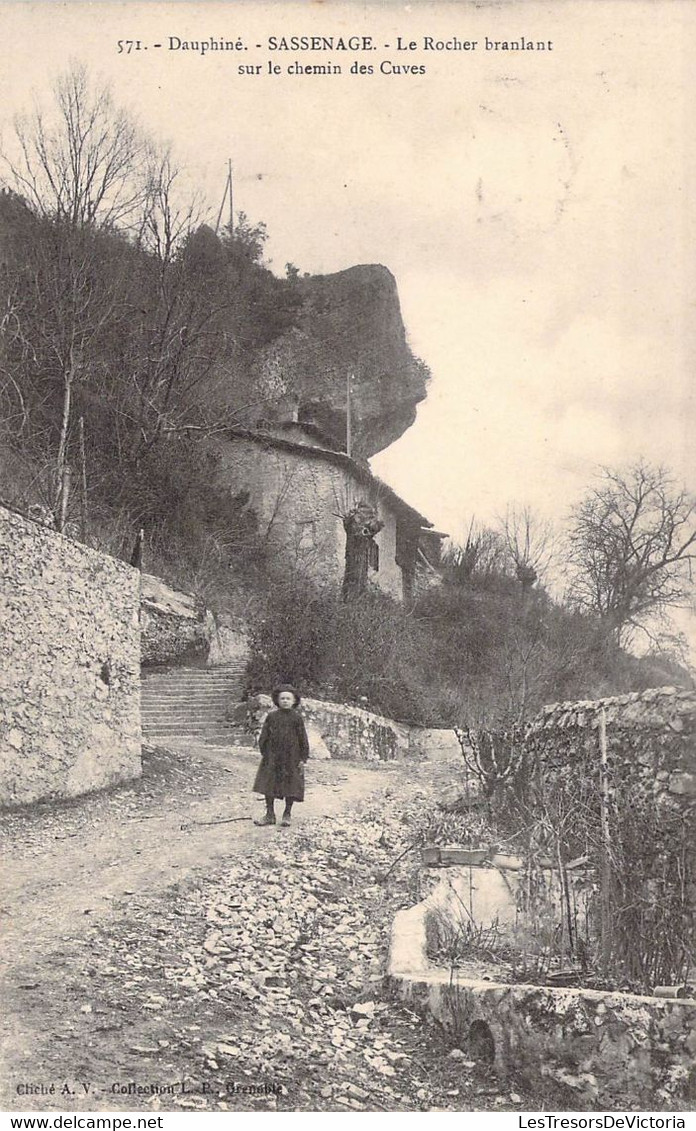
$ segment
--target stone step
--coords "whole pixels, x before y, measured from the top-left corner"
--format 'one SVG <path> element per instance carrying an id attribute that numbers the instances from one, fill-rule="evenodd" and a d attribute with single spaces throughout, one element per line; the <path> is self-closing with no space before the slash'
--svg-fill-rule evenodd
<path id="1" fill-rule="evenodd" d="M 233 672 L 246 670 L 246 661 L 235 664 L 212 668 L 194 668 L 188 667 L 164 669 L 151 669 L 145 668 L 141 669 L 143 678 L 175 678 L 181 676 L 185 676 L 196 679 L 214 678 Z"/>
<path id="2" fill-rule="evenodd" d="M 200 680 L 182 679 L 173 680 L 169 679 L 156 680 L 153 678 L 141 680 L 141 686 L 161 690 L 179 690 L 183 688 L 212 689 L 223 687 L 243 682 L 244 676 L 241 672 L 239 676 L 229 676 L 224 678 Z"/>
<path id="3" fill-rule="evenodd" d="M 200 690 L 221 688 L 246 682 L 245 677 L 241 674 L 237 677 L 232 676 L 222 680 L 185 680 L 169 681 L 141 680 L 141 686 L 164 691 L 177 691 L 187 688 L 192 688 Z"/>
<path id="4" fill-rule="evenodd" d="M 193 706 L 200 705 L 204 708 L 213 708 L 241 702 L 241 688 L 231 688 L 222 693 L 214 694 L 197 694 L 193 693 L 179 696 L 173 695 L 163 696 L 141 691 L 141 704 L 148 705 L 169 709 L 178 705 L 187 706 Z"/>
<path id="5" fill-rule="evenodd" d="M 243 686 L 242 680 L 217 687 L 202 687 L 188 686 L 180 688 L 153 688 L 146 685 L 141 685 L 141 692 L 148 697 L 153 698 L 173 699 L 184 696 L 203 698 L 208 697 L 219 698 Z"/>
<path id="6" fill-rule="evenodd" d="M 230 722 L 223 717 L 209 717 L 149 718 L 143 717 L 141 721 L 142 728 L 147 730 L 170 729 L 192 731 L 201 730 L 212 727 L 228 729 L 235 729 L 235 724 Z"/>
<path id="7" fill-rule="evenodd" d="M 240 671 L 239 675 L 215 676 L 215 680 L 209 676 L 204 680 L 192 680 L 187 674 L 173 679 L 169 676 L 162 680 L 155 679 L 154 675 L 146 676 L 142 682 L 144 688 L 224 688 L 227 683 L 238 683 L 244 673 Z"/>
<path id="8" fill-rule="evenodd" d="M 143 727 L 143 734 L 150 735 L 157 734 L 163 737 L 168 734 L 186 739 L 196 739 L 194 738 L 207 739 L 213 735 L 222 736 L 228 739 L 235 733 L 218 723 L 214 726 L 163 726 Z"/>
<path id="9" fill-rule="evenodd" d="M 143 724 L 142 728 L 144 732 L 153 733 L 175 732 L 180 733 L 204 733 L 215 732 L 224 733 L 228 735 L 233 733 L 248 734 L 245 728 L 227 724 L 222 720 L 213 720 L 193 725 L 184 723 L 179 724 L 158 722 L 153 724 Z"/>
<path id="10" fill-rule="evenodd" d="M 143 674 L 158 676 L 175 675 L 185 673 L 204 676 L 236 669 L 247 663 L 246 657 L 238 657 L 225 663 L 208 666 L 195 665 L 149 666 L 143 666 Z"/>
<path id="11" fill-rule="evenodd" d="M 141 702 L 159 703 L 165 706 L 171 705 L 179 702 L 211 704 L 233 702 L 240 702 L 242 693 L 241 686 L 227 689 L 222 692 L 213 693 L 209 692 L 203 693 L 190 692 L 182 695 L 163 695 L 141 690 Z"/>
<path id="12" fill-rule="evenodd" d="M 188 718 L 172 719 L 155 718 L 142 720 L 141 725 L 145 731 L 177 732 L 182 731 L 187 734 L 204 733 L 208 731 L 234 731 L 238 728 L 244 734 L 244 727 L 236 727 L 228 724 L 224 718 Z"/>
<path id="13" fill-rule="evenodd" d="M 197 709 L 207 710 L 226 709 L 238 705 L 241 701 L 238 695 L 225 695 L 217 698 L 211 697 L 200 697 L 192 696 L 185 698 L 179 698 L 163 699 L 141 695 L 141 707 L 163 710 L 170 710 L 179 708 L 186 709 Z"/>
<path id="14" fill-rule="evenodd" d="M 206 679 L 224 676 L 229 673 L 242 671 L 246 669 L 246 662 L 237 664 L 213 668 L 182 668 L 163 670 L 154 670 L 142 669 L 142 678 L 161 679 L 175 678 L 183 676 L 195 679 Z"/>
<path id="15" fill-rule="evenodd" d="M 142 671 L 145 676 L 160 677 L 174 676 L 184 674 L 200 677 L 212 676 L 242 669 L 248 664 L 245 658 L 228 664 L 209 667 L 190 666 L 172 667 L 167 668 L 143 666 Z"/>
<path id="16" fill-rule="evenodd" d="M 203 731 L 212 729 L 223 730 L 231 730 L 238 729 L 243 731 L 245 728 L 221 718 L 208 718 L 201 719 L 182 718 L 178 719 L 143 719 L 141 723 L 143 730 L 151 730 L 165 731 L 169 730 L 193 732 L 198 730 Z"/>
<path id="17" fill-rule="evenodd" d="M 141 683 L 139 687 L 152 696 L 180 696 L 189 692 L 194 696 L 211 696 L 223 693 L 231 688 L 239 688 L 244 680 L 225 680 L 225 683 L 181 683 L 177 684 L 169 683 Z"/>
<path id="18" fill-rule="evenodd" d="M 185 726 L 189 728 L 194 728 L 200 725 L 216 725 L 231 726 L 240 725 L 237 720 L 231 719 L 224 713 L 210 714 L 204 714 L 184 713 L 175 715 L 171 713 L 160 715 L 141 714 L 142 725 L 150 727 L 171 725 L 180 727 Z"/>
<path id="19" fill-rule="evenodd" d="M 238 736 L 227 732 L 213 733 L 202 735 L 198 733 L 181 733 L 177 734 L 154 732 L 143 735 L 144 741 L 155 745 L 159 744 L 165 746 L 169 744 L 188 743 L 205 745 L 238 746 L 245 747 L 251 751 L 257 752 L 258 748 L 252 739 L 247 736 Z"/>
<path id="20" fill-rule="evenodd" d="M 204 684 L 188 683 L 175 685 L 171 684 L 163 684 L 141 683 L 141 689 L 151 694 L 175 695 L 189 692 L 193 694 L 216 694 L 223 693 L 229 688 L 243 685 L 244 680 L 229 680 L 222 683 L 208 683 Z"/>
<path id="21" fill-rule="evenodd" d="M 238 722 L 228 720 L 227 715 L 240 701 L 245 682 L 246 670 L 245 661 L 212 670 L 193 668 L 148 673 L 143 673 L 141 681 L 141 713 L 143 734 L 148 742 L 186 742 L 220 746 L 224 748 L 235 746 L 255 747 L 255 741 Z"/>
<path id="22" fill-rule="evenodd" d="M 234 683 L 229 687 L 217 689 L 209 688 L 202 688 L 198 690 L 194 688 L 188 688 L 182 691 L 157 691 L 147 688 L 140 688 L 140 697 L 149 700 L 160 700 L 164 702 L 172 702 L 179 699 L 214 700 L 229 699 L 231 695 L 240 699 L 244 684 Z"/>
<path id="23" fill-rule="evenodd" d="M 196 735 L 178 736 L 165 735 L 159 736 L 154 734 L 147 736 L 146 740 L 149 744 L 156 745 L 170 746 L 174 748 L 200 745 L 221 750 L 229 750 L 235 748 L 244 748 L 251 754 L 259 754 L 253 740 L 249 741 L 247 735 L 244 739 L 234 735 L 222 735 L 202 738 Z"/>
<path id="24" fill-rule="evenodd" d="M 175 748 L 206 747 L 213 747 L 221 749 L 227 749 L 243 747 L 251 753 L 256 753 L 255 749 L 233 737 L 223 735 L 204 737 L 197 735 L 177 735 L 147 735 L 145 740 L 149 745 Z"/>
<path id="25" fill-rule="evenodd" d="M 140 699 L 140 708 L 144 710 L 187 710 L 224 710 L 238 705 L 239 699 L 235 696 L 226 696 L 222 699 L 172 699 L 168 701 L 160 699 Z"/>
<path id="26" fill-rule="evenodd" d="M 238 721 L 229 717 L 226 710 L 213 711 L 195 710 L 182 710 L 178 709 L 173 711 L 141 710 L 141 716 L 142 720 L 152 724 L 161 721 L 185 722 L 212 721 L 218 720 L 234 724 Z"/>
<path id="27" fill-rule="evenodd" d="M 166 722 L 171 721 L 177 722 L 196 721 L 222 721 L 228 724 L 240 725 L 237 717 L 233 717 L 226 709 L 222 709 L 214 711 L 191 710 L 175 711 L 155 711 L 141 710 L 141 718 L 145 721 L 153 723 L 160 721 Z"/>
<path id="28" fill-rule="evenodd" d="M 158 676 L 141 676 L 142 682 L 152 685 L 176 685 L 182 683 L 187 683 L 199 685 L 213 684 L 237 679 L 245 673 L 241 671 L 237 673 L 233 672 L 228 672 L 214 676 L 210 675 L 205 675 L 201 678 L 185 674 L 173 676 L 174 675 Z"/>
<path id="29" fill-rule="evenodd" d="M 155 683 L 151 681 L 141 682 L 141 688 L 155 694 L 177 694 L 189 690 L 194 693 L 216 693 L 231 687 L 238 686 L 246 681 L 239 679 L 230 679 L 219 682 L 198 682 L 166 683 Z"/>
<path id="30" fill-rule="evenodd" d="M 165 707 L 177 703 L 193 703 L 214 704 L 240 701 L 239 696 L 232 693 L 239 689 L 231 688 L 222 693 L 204 693 L 198 694 L 192 693 L 185 695 L 169 695 L 165 696 L 141 690 L 141 702 L 161 704 Z"/>

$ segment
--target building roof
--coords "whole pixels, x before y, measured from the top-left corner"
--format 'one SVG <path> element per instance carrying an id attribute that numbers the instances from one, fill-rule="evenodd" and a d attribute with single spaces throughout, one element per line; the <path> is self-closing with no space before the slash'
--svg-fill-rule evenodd
<path id="1" fill-rule="evenodd" d="M 424 530 L 424 534 L 426 534 L 430 537 L 438 539 L 444 539 L 449 537 L 448 533 L 436 530 L 433 528 L 428 528 L 430 529 Z"/>
<path id="2" fill-rule="evenodd" d="M 338 452 L 327 448 L 311 446 L 265 432 L 255 431 L 236 426 L 228 429 L 226 434 L 230 437 L 238 436 L 263 446 L 276 448 L 300 454 L 310 459 L 318 459 L 348 471 L 360 482 L 366 486 L 375 488 L 379 494 L 392 508 L 396 512 L 407 520 L 431 532 L 433 525 L 428 519 L 404 501 L 394 490 L 372 473 L 367 464 L 355 460 L 343 452 Z M 299 423 L 301 427 L 309 432 L 314 426 Z M 316 429 L 321 439 L 326 438 Z"/>

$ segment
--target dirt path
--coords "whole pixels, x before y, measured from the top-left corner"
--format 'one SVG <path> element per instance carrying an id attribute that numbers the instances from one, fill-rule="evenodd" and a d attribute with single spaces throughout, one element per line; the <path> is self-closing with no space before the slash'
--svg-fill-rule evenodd
<path id="1" fill-rule="evenodd" d="M 298 805 L 291 830 L 257 828 L 249 818 L 263 813 L 263 802 L 249 793 L 257 755 L 243 752 L 234 758 L 199 747 L 184 754 L 156 749 L 145 759 L 143 780 L 106 794 L 57 805 L 39 805 L 25 812 L 6 815 L 0 843 L 4 862 L 1 900 L 0 991 L 4 1014 L 0 1108 L 20 1110 L 110 1109 L 116 1099 L 76 1095 L 80 1080 L 98 1078 L 109 1063 L 113 1074 L 143 1076 L 142 1054 L 126 1053 L 123 1034 L 128 1033 L 136 1050 L 151 1044 L 154 1030 L 165 1046 L 177 1047 L 179 1032 L 198 1007 L 187 992 L 168 1012 L 168 1030 L 159 1015 L 143 1011 L 139 985 L 128 981 L 130 954 L 153 945 L 179 957 L 186 931 L 205 923 L 205 915 L 191 918 L 187 909 L 191 891 L 213 878 L 232 874 L 235 868 L 247 878 L 263 869 L 269 853 L 285 852 L 306 826 L 326 829 L 345 809 L 398 782 L 410 772 L 399 766 L 332 762 L 311 764 L 306 803 Z M 109 1006 L 93 1009 L 89 1003 L 99 987 Z M 73 1088 L 73 1093 L 44 1095 L 40 1088 Z M 128 1098 L 117 1105 L 135 1111 L 143 1104 Z M 163 976 L 160 953 L 150 964 Z M 172 1066 L 169 1074 L 185 1074 L 189 1069 Z"/>
<path id="2" fill-rule="evenodd" d="M 248 855 L 272 836 L 283 836 L 285 831 L 257 828 L 250 818 L 263 812 L 263 802 L 249 791 L 258 757 L 252 752 L 230 756 L 201 746 L 178 756 L 160 750 L 146 758 L 143 781 L 114 792 L 55 807 L 41 806 L 6 817 L 0 843 L 3 859 L 3 879 L 0 891 L 0 963 L 6 976 L 12 976 L 12 966 L 49 953 L 57 938 L 77 936 L 93 924 L 123 912 L 133 896 L 159 891 L 193 874 L 205 873 L 223 858 Z M 312 764 L 306 803 L 296 806 L 296 826 L 308 817 L 331 815 L 380 788 L 395 775 L 394 767 L 329 762 Z M 231 823 L 209 824 L 231 818 L 238 818 Z"/>
<path id="3" fill-rule="evenodd" d="M 249 792 L 256 755 L 225 756 L 210 750 L 150 752 L 142 781 L 107 794 L 8 816 L 1 840 L 6 868 L 2 901 L 1 984 L 3 1020 L 0 1110 L 48 1112 L 97 1111 L 425 1111 L 536 1110 L 539 1104 L 510 1080 L 503 1089 L 453 1036 L 385 995 L 384 972 L 389 931 L 395 911 L 422 898 L 417 831 L 439 792 L 451 790 L 458 768 L 444 765 L 312 763 L 307 797 L 290 829 L 257 828 L 247 818 L 264 811 Z"/>

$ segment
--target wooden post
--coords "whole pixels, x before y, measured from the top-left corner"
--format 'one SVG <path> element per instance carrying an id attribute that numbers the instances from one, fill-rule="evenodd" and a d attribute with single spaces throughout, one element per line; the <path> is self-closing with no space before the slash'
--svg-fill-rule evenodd
<path id="1" fill-rule="evenodd" d="M 601 847 L 600 897 L 601 903 L 601 951 L 604 968 L 608 969 L 611 953 L 612 931 L 612 870 L 611 853 L 612 849 L 610 821 L 610 798 L 606 722 L 606 711 L 603 706 L 599 711 L 598 728 L 600 762 L 599 771 L 600 793 Z"/>
<path id="2" fill-rule="evenodd" d="M 228 179 L 229 201 L 229 227 L 231 237 L 234 233 L 234 220 L 233 197 L 233 188 L 232 165 L 231 159 L 228 159 Z"/>
<path id="3" fill-rule="evenodd" d="M 80 498 L 81 514 L 81 539 L 86 542 L 88 531 L 87 508 L 87 485 L 85 444 L 84 427 L 84 418 L 80 415 L 79 422 L 79 447 L 81 471 L 81 494 Z"/>
<path id="4" fill-rule="evenodd" d="M 231 192 L 232 188 L 231 175 L 231 158 L 228 162 L 228 176 L 226 179 L 225 188 L 215 226 L 215 233 L 217 236 L 220 225 L 226 200 L 229 192 L 230 198 L 230 234 L 232 234 L 232 216 L 233 218 Z"/>
<path id="5" fill-rule="evenodd" d="M 144 534 L 144 529 L 141 528 L 138 533 L 131 557 L 130 564 L 142 572 L 143 562 Z"/>

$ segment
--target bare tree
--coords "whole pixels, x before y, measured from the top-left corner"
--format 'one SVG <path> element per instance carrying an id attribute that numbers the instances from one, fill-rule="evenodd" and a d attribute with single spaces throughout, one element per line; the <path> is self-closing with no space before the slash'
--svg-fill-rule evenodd
<path id="1" fill-rule="evenodd" d="M 24 244 L 22 261 L 16 268 L 12 333 L 6 339 L 15 386 L 25 391 L 25 405 L 31 404 L 33 425 L 44 419 L 49 422 L 46 451 L 55 443 L 55 422 L 56 396 L 60 397 L 53 504 L 56 524 L 62 530 L 67 504 L 68 444 L 74 409 L 75 391 L 100 378 L 105 367 L 109 336 L 124 304 L 126 273 L 124 264 L 111 264 L 111 271 L 106 270 L 98 237 L 91 229 L 68 229 L 65 224 L 49 224 L 39 221 Z"/>
<path id="2" fill-rule="evenodd" d="M 645 628 L 652 617 L 686 601 L 691 589 L 696 558 L 696 499 L 662 467 L 653 467 L 641 460 L 625 472 L 604 469 L 599 485 L 591 490 L 573 512 L 573 526 L 570 533 L 570 556 L 574 587 L 573 595 L 579 605 L 599 615 L 611 628 L 617 640 L 627 640 L 634 628 Z"/>
<path id="3" fill-rule="evenodd" d="M 125 379 L 116 379 L 114 393 L 116 412 L 126 425 L 128 456 L 136 463 L 169 437 L 180 435 L 205 437 L 225 430 L 238 422 L 238 414 L 214 405 L 214 391 L 232 380 L 227 365 L 228 338 L 225 320 L 231 303 L 223 251 L 216 237 L 205 229 L 189 234 L 178 249 L 171 250 L 177 223 L 163 201 L 159 201 L 159 221 L 151 214 L 152 233 L 158 224 L 163 258 L 152 255 L 138 265 L 142 276 L 139 286 L 134 288 L 130 340 L 125 359 Z"/>
<path id="4" fill-rule="evenodd" d="M 200 225 L 206 221 L 208 211 L 199 192 L 188 193 L 182 188 L 182 172 L 173 159 L 171 151 L 168 147 L 158 152 L 151 148 L 149 165 L 146 176 L 146 191 L 139 220 L 138 243 L 156 259 L 161 271 L 165 271 L 172 263 L 176 254 L 184 243 Z"/>
<path id="5" fill-rule="evenodd" d="M 148 173 L 151 167 L 151 144 L 129 112 L 115 104 L 108 86 L 92 83 L 84 66 L 75 62 L 54 82 L 51 102 L 47 109 L 36 103 L 32 112 L 15 118 L 16 156 L 4 158 L 7 171 L 6 182 L 23 197 L 36 214 L 76 227 L 93 226 L 110 227 L 123 226 L 141 212 L 148 193 Z"/>
<path id="6" fill-rule="evenodd" d="M 209 428 L 196 397 L 201 383 L 208 380 L 223 337 L 218 315 L 230 304 L 219 271 L 204 295 L 202 281 L 184 250 L 203 214 L 201 199 L 180 189 L 180 174 L 168 149 L 156 149 L 127 111 L 115 105 L 108 87 L 92 82 L 83 66 L 75 64 L 55 82 L 50 104 L 15 122 L 18 147 L 14 159 L 5 158 L 9 179 L 28 206 L 25 239 L 12 271 L 20 277 L 21 309 L 17 310 L 13 291 L 8 288 L 9 310 L 1 328 L 11 341 L 15 361 L 22 346 L 24 376 L 39 400 L 43 388 L 51 401 L 56 385 L 62 389 L 58 437 L 50 443 L 56 443 L 55 510 L 59 526 L 69 462 L 67 458 L 76 389 L 91 387 L 109 408 L 119 451 L 136 460 L 167 436 L 187 428 Z M 2 372 L 2 394 L 15 414 L 26 415 L 21 385 Z M 148 253 L 140 256 L 123 238 L 105 238 L 119 230 Z"/>
<path id="7" fill-rule="evenodd" d="M 463 545 L 453 544 L 444 551 L 442 562 L 446 577 L 457 585 L 468 584 L 474 578 L 486 578 L 497 575 L 501 576 L 505 571 L 505 549 L 498 532 L 481 524 L 472 517 Z"/>
<path id="8" fill-rule="evenodd" d="M 131 115 L 114 103 L 109 87 L 91 81 L 83 65 L 75 63 L 54 82 L 51 99 L 45 108 L 36 103 L 31 114 L 15 117 L 16 144 L 11 156 L 4 154 L 5 180 L 26 204 L 34 222 L 25 224 L 25 240 L 13 268 L 15 291 L 13 321 L 7 325 L 16 362 L 20 346 L 23 377 L 39 401 L 50 402 L 57 384 L 62 390 L 53 507 L 58 527 L 63 528 L 69 479 L 68 444 L 77 385 L 85 385 L 105 365 L 99 346 L 111 332 L 118 307 L 123 305 L 122 290 L 104 268 L 104 247 L 100 242 L 100 232 L 126 226 L 141 214 L 148 199 L 154 148 Z"/>
<path id="9" fill-rule="evenodd" d="M 553 529 L 550 523 L 540 517 L 527 505 L 519 509 L 514 506 L 509 507 L 504 518 L 500 522 L 502 538 L 517 579 L 524 589 L 529 589 L 542 578 L 552 563 L 555 551 L 555 541 Z"/>

